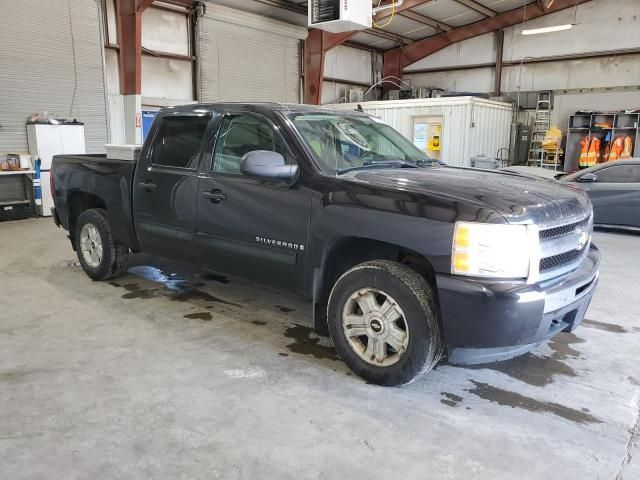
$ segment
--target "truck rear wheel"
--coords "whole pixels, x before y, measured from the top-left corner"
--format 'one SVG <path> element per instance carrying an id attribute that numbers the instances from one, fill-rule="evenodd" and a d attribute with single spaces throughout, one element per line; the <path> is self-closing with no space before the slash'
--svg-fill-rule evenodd
<path id="1" fill-rule="evenodd" d="M 129 249 L 115 242 L 111 233 L 110 227 L 106 219 L 106 212 L 102 209 L 89 209 L 81 213 L 76 223 L 75 236 L 75 243 L 78 259 L 85 273 L 94 280 L 105 280 L 123 275 L 127 269 Z"/>
<path id="2" fill-rule="evenodd" d="M 340 277 L 332 289 L 328 304 L 328 323 L 330 335 L 340 356 L 353 371 L 366 380 L 379 385 L 392 386 L 407 384 L 434 367 L 442 354 L 442 336 L 433 289 L 420 275 L 406 266 L 392 261 L 380 260 L 363 263 L 353 268 Z"/>

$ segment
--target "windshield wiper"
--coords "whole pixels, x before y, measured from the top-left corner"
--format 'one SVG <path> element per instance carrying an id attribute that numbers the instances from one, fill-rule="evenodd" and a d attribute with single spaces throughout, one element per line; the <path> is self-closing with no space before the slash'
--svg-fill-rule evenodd
<path id="1" fill-rule="evenodd" d="M 419 168 L 416 164 L 400 160 L 394 160 L 392 161 L 382 161 L 365 163 L 362 165 L 340 169 L 336 170 L 338 174 L 342 174 L 351 171 L 370 168 Z"/>

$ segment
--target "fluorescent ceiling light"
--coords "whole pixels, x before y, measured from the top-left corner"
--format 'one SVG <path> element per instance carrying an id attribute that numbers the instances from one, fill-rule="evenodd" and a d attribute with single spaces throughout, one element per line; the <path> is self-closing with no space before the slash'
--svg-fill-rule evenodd
<path id="1" fill-rule="evenodd" d="M 563 25 L 559 25 L 539 28 L 531 29 L 526 29 L 522 30 L 522 35 L 531 35 L 548 33 L 560 31 L 569 30 L 573 27 L 573 24 L 565 24 Z"/>

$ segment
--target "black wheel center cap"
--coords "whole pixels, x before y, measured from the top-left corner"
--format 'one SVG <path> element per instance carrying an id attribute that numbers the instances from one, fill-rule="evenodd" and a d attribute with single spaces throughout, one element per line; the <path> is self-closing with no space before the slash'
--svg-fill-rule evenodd
<path id="1" fill-rule="evenodd" d="M 373 319 L 370 323 L 370 327 L 373 332 L 375 333 L 379 333 L 383 330 L 383 326 L 381 322 L 377 319 Z"/>

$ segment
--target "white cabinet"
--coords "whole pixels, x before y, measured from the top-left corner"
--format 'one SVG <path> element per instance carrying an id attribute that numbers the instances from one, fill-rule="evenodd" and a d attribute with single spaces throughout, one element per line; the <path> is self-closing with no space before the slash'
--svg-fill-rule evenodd
<path id="1" fill-rule="evenodd" d="M 41 188 L 41 196 L 35 195 L 36 210 L 39 215 L 46 216 L 51 215 L 50 210 L 54 206 L 50 186 L 50 171 L 53 156 L 61 154 L 85 154 L 85 147 L 84 124 L 63 124 L 59 125 L 41 124 L 27 124 L 27 133 L 29 150 L 34 166 L 38 158 L 41 162 L 40 173 L 40 179 L 33 183 Z"/>
<path id="2" fill-rule="evenodd" d="M 67 125 L 67 124 L 56 125 L 44 124 L 28 124 L 27 129 L 29 152 L 34 163 L 38 157 L 41 161 L 41 170 L 50 170 L 52 157 L 59 154 L 85 154 L 85 146 L 84 125 L 80 124 Z"/>

